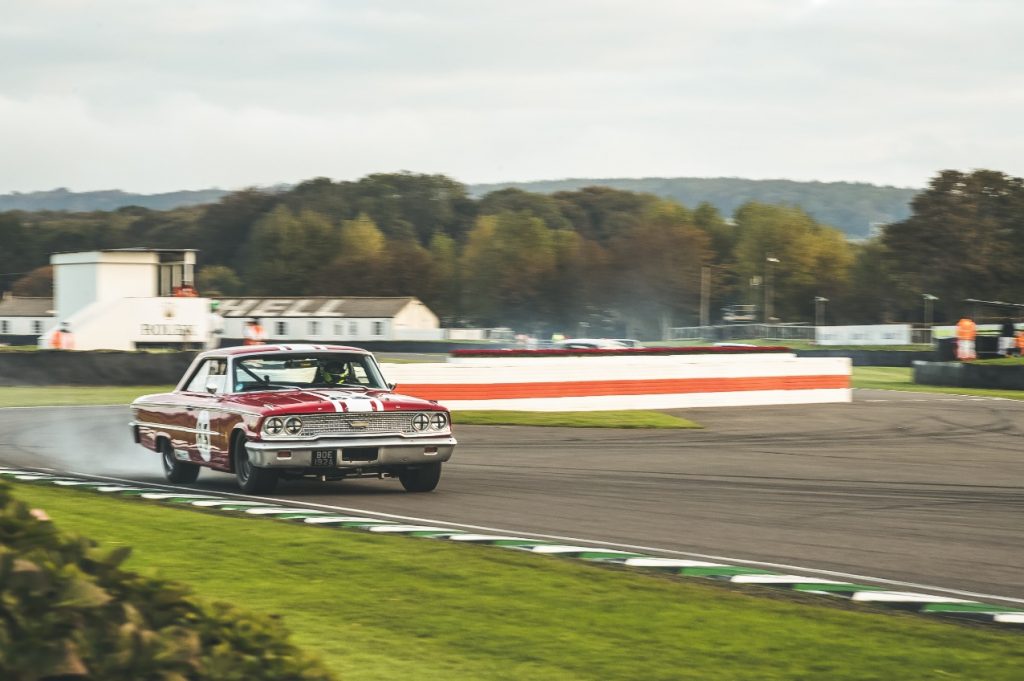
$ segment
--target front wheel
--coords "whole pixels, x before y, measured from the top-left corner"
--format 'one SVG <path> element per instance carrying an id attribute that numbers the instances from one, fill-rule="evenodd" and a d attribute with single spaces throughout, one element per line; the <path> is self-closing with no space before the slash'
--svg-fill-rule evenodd
<path id="1" fill-rule="evenodd" d="M 178 460 L 175 456 L 173 446 L 169 441 L 164 440 L 161 449 L 163 467 L 165 478 L 172 483 L 190 483 L 195 482 L 199 474 L 200 466 L 196 464 Z"/>
<path id="2" fill-rule="evenodd" d="M 246 440 L 243 436 L 236 441 L 234 456 L 235 471 L 239 487 L 246 492 L 259 494 L 272 492 L 276 487 L 279 477 L 276 471 L 257 467 L 251 463 L 246 446 Z"/>
<path id="3" fill-rule="evenodd" d="M 441 474 L 441 461 L 403 469 L 398 473 L 399 480 L 404 488 L 408 492 L 429 492 L 435 489 L 439 482 Z"/>

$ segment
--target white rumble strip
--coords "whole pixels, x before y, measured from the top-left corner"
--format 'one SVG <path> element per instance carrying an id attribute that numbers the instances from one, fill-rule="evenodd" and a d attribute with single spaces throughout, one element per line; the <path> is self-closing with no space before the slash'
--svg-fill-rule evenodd
<path id="1" fill-rule="evenodd" d="M 62 487 L 81 487 L 104 493 L 219 511 L 330 527 L 337 526 L 381 534 L 416 535 L 447 541 L 485 544 L 542 555 L 570 557 L 686 576 L 697 576 L 747 585 L 789 589 L 808 594 L 845 598 L 855 602 L 947 617 L 967 618 L 1008 627 L 1024 628 L 1024 599 L 972 593 L 827 571 L 726 558 L 653 548 L 546 535 L 523 536 L 500 529 L 435 521 L 419 525 L 424 519 L 373 512 L 369 515 L 345 515 L 337 512 L 368 513 L 363 510 L 271 498 L 263 499 L 233 493 L 211 494 L 194 493 L 167 485 L 136 486 L 136 481 L 81 474 L 55 475 L 34 470 L 0 466 L 0 479 L 12 479 L 33 484 L 50 484 Z M 957 597 L 924 592 L 887 589 L 880 585 L 917 588 L 956 595 Z M 778 568 L 804 571 L 822 575 L 815 577 L 773 571 Z M 958 596 L 972 596 L 997 600 L 1014 605 L 997 605 Z M 686 558 L 645 555 L 646 551 L 690 556 Z"/>

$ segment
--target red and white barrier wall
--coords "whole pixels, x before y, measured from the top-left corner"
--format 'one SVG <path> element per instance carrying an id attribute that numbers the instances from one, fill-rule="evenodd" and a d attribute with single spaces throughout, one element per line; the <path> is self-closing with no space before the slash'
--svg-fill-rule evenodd
<path id="1" fill-rule="evenodd" d="M 574 411 L 800 404 L 851 401 L 849 358 L 798 358 L 791 353 L 708 355 L 518 357 L 451 358 L 447 363 L 384 364 L 386 379 L 398 384 L 398 392 L 438 401 L 451 409 L 481 409 L 547 411 Z"/>

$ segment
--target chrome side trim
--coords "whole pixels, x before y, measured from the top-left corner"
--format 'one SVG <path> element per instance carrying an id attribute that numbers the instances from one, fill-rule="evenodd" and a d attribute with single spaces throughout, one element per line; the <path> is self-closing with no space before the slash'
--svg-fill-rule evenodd
<path id="1" fill-rule="evenodd" d="M 241 410 L 217 406 L 196 405 L 192 409 L 201 409 L 248 416 L 260 417 L 262 415 L 258 412 Z M 179 409 L 185 408 L 181 404 L 167 403 L 149 402 L 133 403 L 129 406 L 134 409 L 143 409 L 151 406 L 156 407 L 167 407 Z"/>
<path id="2" fill-rule="evenodd" d="M 194 434 L 200 433 L 223 438 L 225 435 L 213 430 L 201 430 L 180 426 L 139 421 L 134 421 L 132 424 L 139 427 L 144 427 L 159 430 L 163 429 L 172 430 Z"/>

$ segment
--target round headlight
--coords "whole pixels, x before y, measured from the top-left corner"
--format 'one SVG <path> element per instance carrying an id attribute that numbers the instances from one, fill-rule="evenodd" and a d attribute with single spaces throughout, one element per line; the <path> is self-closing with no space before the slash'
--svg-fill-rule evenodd
<path id="1" fill-rule="evenodd" d="M 412 420 L 412 425 L 415 431 L 424 431 L 430 426 L 430 419 L 426 414 L 420 413 L 414 416 Z"/>
<path id="2" fill-rule="evenodd" d="M 446 428 L 448 424 L 448 418 L 446 414 L 442 412 L 435 412 L 431 418 L 431 424 L 434 430 L 442 430 Z"/>
<path id="3" fill-rule="evenodd" d="M 296 417 L 292 417 L 287 419 L 284 425 L 285 431 L 290 435 L 298 435 L 302 429 L 302 420 Z"/>
<path id="4" fill-rule="evenodd" d="M 265 422 L 264 427 L 265 432 L 270 435 L 277 435 L 281 433 L 284 426 L 282 419 L 276 417 L 272 417 Z"/>

